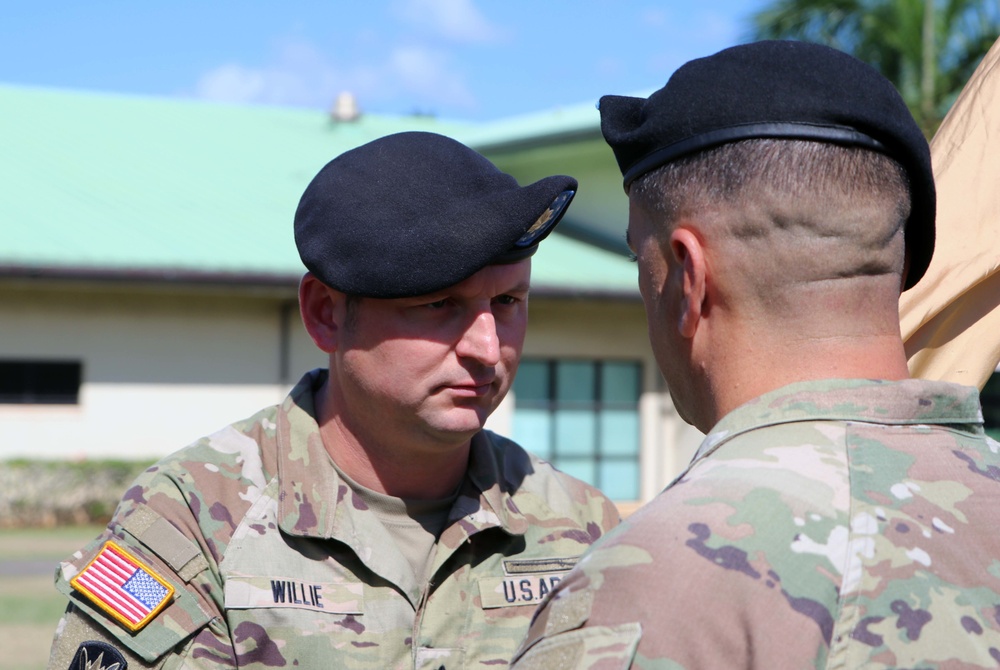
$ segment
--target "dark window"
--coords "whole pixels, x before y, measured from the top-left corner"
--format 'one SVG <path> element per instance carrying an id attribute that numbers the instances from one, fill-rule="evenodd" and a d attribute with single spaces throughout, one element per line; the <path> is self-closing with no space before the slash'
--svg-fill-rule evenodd
<path id="1" fill-rule="evenodd" d="M 641 364 L 637 362 L 558 359 L 526 359 L 521 362 L 514 385 L 515 403 L 513 438 L 528 450 L 547 460 L 561 470 L 593 485 L 615 500 L 635 500 L 639 498 L 639 398 L 641 387 Z"/>
<path id="2" fill-rule="evenodd" d="M 1000 440 L 1000 373 L 994 373 L 987 381 L 981 393 L 981 398 L 986 432 L 995 439 Z"/>
<path id="3" fill-rule="evenodd" d="M 78 404 L 82 374 L 82 366 L 81 362 L 67 361 L 0 360 L 0 404 Z"/>

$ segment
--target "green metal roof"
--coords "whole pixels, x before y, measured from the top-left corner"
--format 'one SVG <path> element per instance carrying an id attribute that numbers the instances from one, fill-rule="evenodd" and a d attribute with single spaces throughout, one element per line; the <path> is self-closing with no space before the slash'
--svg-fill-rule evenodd
<path id="1" fill-rule="evenodd" d="M 418 116 L 398 117 L 363 115 L 354 122 L 334 122 L 321 111 L 225 105 L 186 100 L 124 96 L 0 85 L 0 228 L 0 271 L 7 275 L 46 272 L 75 272 L 203 275 L 288 276 L 303 272 L 291 234 L 292 218 L 303 188 L 324 163 L 343 151 L 386 134 L 406 130 L 429 130 L 460 139 L 491 136 L 489 127 Z M 543 244 L 534 271 L 535 283 L 559 290 L 635 291 L 635 269 L 623 258 L 557 234 Z M 549 135 L 552 124 L 525 125 L 514 135 L 499 121 L 499 134 L 516 141 L 539 130 Z"/>
<path id="2" fill-rule="evenodd" d="M 535 291 L 540 289 L 573 291 L 582 289 L 594 294 L 632 294 L 635 299 L 639 298 L 637 278 L 637 266 L 620 255 L 558 233 L 558 226 L 555 232 L 540 244 L 532 264 L 532 284 Z"/>
<path id="3" fill-rule="evenodd" d="M 516 151 L 525 146 L 536 146 L 566 139 L 589 138 L 602 140 L 599 112 L 594 104 L 581 104 L 510 117 L 472 127 L 463 132 L 463 140 L 485 153 Z"/>

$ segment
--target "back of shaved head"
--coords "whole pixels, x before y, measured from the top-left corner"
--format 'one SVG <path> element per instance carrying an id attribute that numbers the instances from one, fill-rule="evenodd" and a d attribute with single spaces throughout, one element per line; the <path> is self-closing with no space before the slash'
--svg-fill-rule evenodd
<path id="1" fill-rule="evenodd" d="M 895 160 L 871 150 L 812 141 L 753 139 L 728 144 L 668 163 L 633 182 L 630 192 L 633 203 L 662 221 L 661 241 L 666 240 L 670 230 L 682 220 L 696 220 L 707 246 L 720 252 L 713 255 L 720 287 L 741 309 L 776 315 L 787 310 L 799 313 L 803 308 L 796 296 L 809 294 L 813 285 L 840 291 L 889 291 L 886 301 L 893 306 L 897 300 L 904 263 L 904 225 L 909 215 L 910 199 L 906 173 Z"/>

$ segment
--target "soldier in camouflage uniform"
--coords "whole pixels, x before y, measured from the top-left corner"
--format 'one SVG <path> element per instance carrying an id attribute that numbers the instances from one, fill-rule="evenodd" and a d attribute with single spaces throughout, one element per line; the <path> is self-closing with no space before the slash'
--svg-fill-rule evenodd
<path id="1" fill-rule="evenodd" d="M 867 66 L 835 50 L 796 42 L 765 42 L 733 48 L 687 64 L 648 99 L 605 96 L 600 103 L 603 134 L 616 153 L 630 198 L 628 240 L 637 256 L 652 345 L 680 414 L 708 434 L 686 471 L 657 498 L 593 546 L 541 607 L 512 666 L 520 670 L 571 668 L 996 668 L 1000 663 L 1000 445 L 985 436 L 976 389 L 909 378 L 898 326 L 897 297 L 924 274 L 934 246 L 934 188 L 927 145 L 894 88 Z"/>
<path id="2" fill-rule="evenodd" d="M 330 359 L 330 368 L 307 373 L 283 402 L 200 440 L 150 468 L 127 493 L 104 534 L 59 566 L 55 582 L 71 601 L 56 633 L 49 668 L 78 670 L 156 668 L 503 668 L 523 637 L 535 606 L 559 581 L 586 547 L 619 521 L 614 505 L 596 489 L 567 476 L 481 426 L 511 386 L 525 333 L 531 253 L 559 220 L 577 185 L 573 179 L 555 175 L 523 188 L 474 151 L 450 139 L 427 133 L 402 133 L 364 145 L 331 161 L 306 189 L 295 216 L 296 241 L 308 271 L 299 288 L 305 328 Z"/>

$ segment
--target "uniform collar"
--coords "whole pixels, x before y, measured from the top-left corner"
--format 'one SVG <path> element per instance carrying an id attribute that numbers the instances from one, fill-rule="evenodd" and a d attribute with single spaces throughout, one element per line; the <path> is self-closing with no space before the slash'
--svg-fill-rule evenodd
<path id="1" fill-rule="evenodd" d="M 461 518 L 480 529 L 497 525 L 512 535 L 522 535 L 528 530 L 528 521 L 518 507 L 513 497 L 516 485 L 503 476 L 507 469 L 505 461 L 508 454 L 493 441 L 491 431 L 481 431 L 473 437 L 470 450 L 469 468 L 458 500 L 452 511 L 452 521 Z"/>
<path id="2" fill-rule="evenodd" d="M 292 390 L 281 405 L 277 418 L 277 436 L 279 495 L 278 523 L 282 531 L 291 535 L 328 538 L 333 537 L 338 502 L 349 494 L 349 487 L 339 476 L 323 444 L 316 416 L 314 394 L 323 384 L 327 376 L 327 370 L 317 369 L 306 374 Z"/>
<path id="3" fill-rule="evenodd" d="M 910 379 L 899 381 L 856 379 L 828 379 L 793 383 L 752 400 L 729 413 L 712 429 L 700 446 L 693 462 L 716 450 L 720 445 L 738 435 L 757 428 L 799 421 L 847 421 L 870 422 L 891 425 L 935 424 L 968 425 L 982 424 L 983 420 L 977 389 L 947 382 Z"/>

